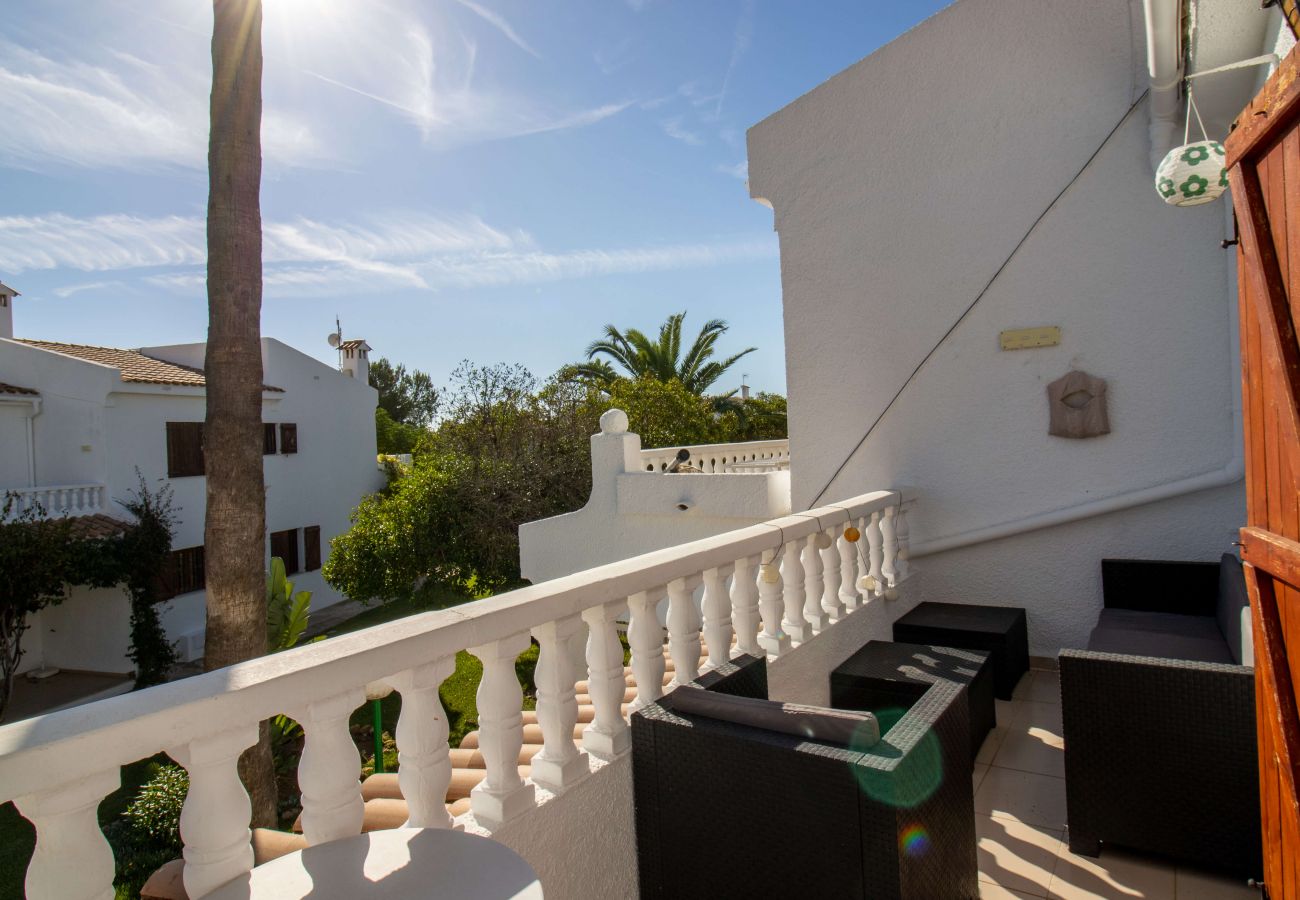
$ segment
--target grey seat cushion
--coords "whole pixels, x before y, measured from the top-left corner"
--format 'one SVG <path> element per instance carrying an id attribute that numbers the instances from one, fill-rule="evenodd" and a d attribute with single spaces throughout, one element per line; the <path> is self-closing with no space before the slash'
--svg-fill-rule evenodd
<path id="1" fill-rule="evenodd" d="M 697 688 L 684 686 L 674 691 L 670 698 L 673 711 L 687 713 L 857 749 L 873 746 L 880 740 L 879 724 L 873 713 L 838 710 L 717 693 Z"/>
<path id="2" fill-rule="evenodd" d="M 1214 617 L 1115 609 L 1103 609 L 1090 636 L 1088 649 L 1093 651 L 1205 662 L 1234 663 L 1234 659 Z"/>
<path id="3" fill-rule="evenodd" d="M 1245 665 L 1253 665 L 1253 636 L 1251 632 L 1249 613 L 1249 602 L 1242 565 L 1234 554 L 1224 554 L 1220 563 L 1218 598 L 1216 606 L 1216 618 L 1218 626 L 1227 643 L 1234 662 Z"/>

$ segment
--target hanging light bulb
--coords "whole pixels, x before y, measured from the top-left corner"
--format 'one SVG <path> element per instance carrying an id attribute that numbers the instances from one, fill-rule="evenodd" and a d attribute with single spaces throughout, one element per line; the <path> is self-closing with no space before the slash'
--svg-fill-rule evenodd
<path id="1" fill-rule="evenodd" d="M 825 550 L 830 548 L 833 544 L 833 540 L 829 535 L 824 532 L 820 532 L 817 536 L 815 543 L 817 550 Z"/>
<path id="2" fill-rule="evenodd" d="M 856 543 L 860 538 L 860 533 L 858 529 L 850 525 L 844 529 L 843 536 L 846 541 L 850 543 Z"/>
<path id="3" fill-rule="evenodd" d="M 1172 149 L 1163 159 L 1156 172 L 1155 187 L 1166 203 L 1181 207 L 1201 205 L 1217 199 L 1228 187 L 1224 148 L 1221 143 L 1209 139 L 1195 103 L 1194 97 L 1189 86 L 1187 115 L 1183 144 Z M 1203 135 L 1203 140 L 1189 142 L 1190 117 L 1194 112 Z"/>
<path id="4" fill-rule="evenodd" d="M 760 577 L 764 583 L 774 584 L 779 582 L 780 578 L 778 569 L 773 564 L 763 564 L 760 569 Z"/>
<path id="5" fill-rule="evenodd" d="M 876 586 L 876 581 L 871 575 L 864 575 L 859 578 L 856 584 L 859 591 L 865 594 L 874 593 Z"/>

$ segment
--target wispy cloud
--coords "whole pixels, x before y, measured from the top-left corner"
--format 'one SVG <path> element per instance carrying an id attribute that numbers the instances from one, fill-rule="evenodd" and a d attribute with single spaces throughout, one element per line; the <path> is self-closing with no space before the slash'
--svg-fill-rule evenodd
<path id="1" fill-rule="evenodd" d="M 542 59 L 540 54 L 519 36 L 507 20 L 499 14 L 470 0 L 456 0 L 460 5 L 468 9 L 493 26 L 515 45 L 537 58 Z"/>
<path id="2" fill-rule="evenodd" d="M 704 143 L 703 139 L 697 134 L 686 129 L 682 123 L 682 117 L 678 116 L 661 122 L 661 126 L 664 132 L 670 137 L 683 143 L 693 146 L 699 146 Z"/>
<path id="3" fill-rule="evenodd" d="M 775 240 L 725 240 L 605 249 L 543 250 L 527 232 L 496 228 L 475 217 L 440 218 L 416 213 L 392 213 L 360 223 L 334 224 L 303 218 L 264 225 L 264 282 L 270 294 L 335 294 L 360 290 L 468 288 L 489 287 L 721 265 L 775 257 L 777 250 Z M 145 283 L 170 289 L 197 290 L 204 284 L 204 222 L 199 217 L 161 217 L 105 216 L 82 218 L 53 214 L 43 217 L 0 217 L 0 270 L 14 272 L 64 269 L 85 272 L 137 272 Z M 104 286 L 107 282 L 69 284 L 63 296 Z"/>
<path id="4" fill-rule="evenodd" d="M 747 160 L 743 160 L 733 165 L 720 164 L 714 168 L 717 171 L 743 181 L 747 181 L 748 177 L 748 165 Z"/>
<path id="5" fill-rule="evenodd" d="M 745 0 L 740 16 L 733 34 L 733 43 L 731 53 L 718 96 L 714 116 L 720 116 L 734 71 L 741 59 L 752 43 L 754 24 L 754 0 Z"/>
<path id="6" fill-rule="evenodd" d="M 120 52 L 107 53 L 94 62 L 58 59 L 0 39 L 0 165 L 41 171 L 56 165 L 140 170 L 161 167 L 202 168 L 206 166 L 208 101 L 208 82 L 191 70 L 166 68 Z M 269 110 L 264 114 L 263 139 L 265 156 L 275 164 L 314 165 L 329 158 L 314 130 L 304 119 Z"/>

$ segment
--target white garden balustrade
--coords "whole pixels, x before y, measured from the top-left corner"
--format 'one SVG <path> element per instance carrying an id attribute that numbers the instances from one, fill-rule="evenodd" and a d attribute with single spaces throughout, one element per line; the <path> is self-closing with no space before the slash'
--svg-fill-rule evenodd
<path id="1" fill-rule="evenodd" d="M 772 440 L 645 449 L 640 451 L 644 471 L 661 472 L 676 459 L 678 453 L 682 448 L 689 452 L 691 465 L 705 473 L 716 474 L 749 473 L 788 469 L 791 457 L 788 439 Z"/>
<path id="2" fill-rule="evenodd" d="M 236 774 L 239 754 L 256 740 L 258 722 L 283 712 L 303 724 L 306 743 L 299 767 L 305 838 L 313 844 L 357 834 L 361 830 L 360 758 L 348 729 L 349 717 L 369 693 L 397 690 L 404 701 L 396 732 L 401 782 L 412 826 L 449 827 L 445 797 L 453 769 L 446 744 L 448 729 L 437 687 L 453 672 L 455 653 L 466 648 L 484 664 L 477 698 L 486 777 L 470 794 L 475 824 L 492 830 L 536 805 L 534 782 L 557 794 L 592 773 L 586 754 L 608 759 L 629 750 L 629 728 L 620 706 L 626 686 L 616 623 L 626 615 L 639 708 L 662 694 L 666 666 L 658 606 L 668 596 L 667 638 L 677 684 L 692 680 L 701 668 L 703 629 L 706 670 L 743 651 L 779 656 L 877 595 L 893 591 L 906 568 L 907 529 L 899 492 L 883 491 L 581 572 L 451 609 L 424 613 L 176 682 L 0 727 L 0 801 L 12 800 L 37 829 L 37 845 L 25 880 L 28 900 L 111 900 L 114 863 L 96 819 L 98 802 L 119 785 L 119 767 L 164 750 L 189 771 L 191 784 L 181 820 L 187 892 L 195 900 L 248 871 L 253 862 L 249 832 L 250 804 Z M 539 643 L 537 718 L 545 743 L 524 780 L 517 765 L 523 738 L 521 691 L 513 665 L 532 635 Z M 596 715 L 575 747 L 575 679 L 585 673 Z M 849 524 L 861 531 L 867 546 L 843 539 Z M 585 638 L 586 672 L 572 664 Z M 866 597 L 857 587 L 865 574 L 874 579 Z"/>
<path id="3" fill-rule="evenodd" d="M 34 509 L 46 517 L 86 515 L 106 511 L 105 486 L 101 484 L 81 484 L 75 485 L 11 488 L 0 489 L 0 510 L 7 495 L 12 497 L 8 518 L 16 518 L 20 513 Z"/>

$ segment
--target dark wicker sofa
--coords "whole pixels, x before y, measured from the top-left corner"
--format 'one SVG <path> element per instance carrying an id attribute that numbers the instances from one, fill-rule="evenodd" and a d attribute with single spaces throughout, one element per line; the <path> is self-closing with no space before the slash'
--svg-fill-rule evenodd
<path id="1" fill-rule="evenodd" d="M 676 691 L 632 716 L 634 800 L 640 891 L 643 898 L 807 897 L 969 900 L 978 896 L 976 850 L 967 713 L 959 685 L 941 679 L 904 713 L 880 716 L 881 740 L 870 748 L 855 750 L 673 709 Z M 699 682 L 708 690 L 767 699 L 766 661 L 742 656 Z"/>
<path id="2" fill-rule="evenodd" d="M 1097 857 L 1102 841 L 1251 877 L 1262 873 L 1254 692 L 1248 604 L 1240 561 L 1227 554 L 1219 564 L 1129 560 L 1103 560 L 1104 606 L 1086 650 L 1062 650 L 1060 660 L 1069 846 L 1072 852 Z"/>

